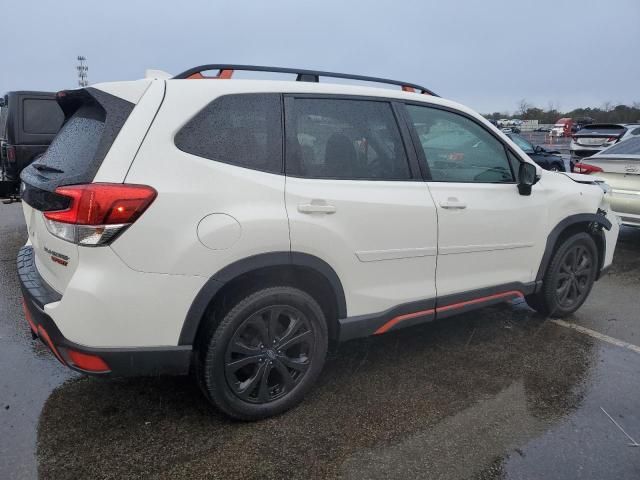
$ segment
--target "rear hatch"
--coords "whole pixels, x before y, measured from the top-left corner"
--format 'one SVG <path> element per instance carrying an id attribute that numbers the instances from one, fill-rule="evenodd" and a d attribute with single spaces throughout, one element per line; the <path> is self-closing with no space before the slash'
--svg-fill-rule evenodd
<path id="1" fill-rule="evenodd" d="M 115 139 L 134 107 L 133 103 L 95 88 L 88 88 L 79 90 L 60 92 L 57 99 L 65 115 L 63 127 L 43 155 L 23 170 L 21 192 L 23 200 L 23 208 L 30 241 L 34 249 L 37 269 L 47 283 L 59 293 L 63 293 L 78 264 L 78 245 L 54 236 L 48 229 L 42 212 L 63 210 L 69 207 L 69 198 L 55 193 L 57 187 L 69 185 L 91 183 Z"/>
<path id="2" fill-rule="evenodd" d="M 617 141 L 626 132 L 626 128 L 623 126 L 615 124 L 593 124 L 584 126 L 581 130 L 574 134 L 573 139 L 578 145 L 586 147 L 601 147 Z"/>

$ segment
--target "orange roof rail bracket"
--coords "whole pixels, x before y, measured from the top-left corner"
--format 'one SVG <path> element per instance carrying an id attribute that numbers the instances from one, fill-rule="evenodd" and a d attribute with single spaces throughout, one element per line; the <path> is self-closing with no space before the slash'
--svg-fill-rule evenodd
<path id="1" fill-rule="evenodd" d="M 201 72 L 196 72 L 185 78 L 187 79 L 231 79 L 235 70 L 229 69 L 221 69 L 216 76 L 203 76 Z"/>

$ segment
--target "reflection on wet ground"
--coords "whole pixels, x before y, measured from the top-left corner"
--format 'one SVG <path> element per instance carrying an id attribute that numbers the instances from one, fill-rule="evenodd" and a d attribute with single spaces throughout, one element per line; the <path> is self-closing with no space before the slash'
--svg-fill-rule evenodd
<path id="1" fill-rule="evenodd" d="M 50 357 L 35 355 L 20 310 L 13 278 L 0 295 L 0 360 L 2 395 L 13 393 L 11 410 L 0 412 L 0 445 L 14 463 L 0 469 L 31 479 L 30 457 L 36 448 L 34 426 L 37 421 L 37 469 L 41 478 L 424 478 L 435 479 L 640 478 L 640 448 L 627 447 L 628 440 L 599 409 L 603 407 L 633 436 L 640 437 L 640 355 L 541 320 L 523 304 L 499 306 L 384 336 L 340 344 L 334 348 L 318 384 L 301 406 L 282 416 L 257 423 L 231 422 L 210 407 L 189 378 L 167 378 L 108 380 L 71 376 Z M 637 262 L 640 234 L 625 232 L 612 273 L 596 285 L 590 304 L 571 321 L 594 323 L 590 328 L 607 327 L 611 322 L 597 309 L 607 309 L 609 295 L 618 288 L 636 287 L 640 283 L 630 264 Z M 624 331 L 633 333 L 632 321 L 640 301 L 633 295 L 622 305 L 610 305 Z M 21 437 L 20 449 L 4 438 L 7 431 Z M 18 242 L 1 255 L 12 259 Z M 17 363 L 3 352 L 10 346 Z M 0 278 L 10 269 L 2 262 Z M 15 466 L 22 460 L 27 466 L 22 470 Z M 624 339 L 639 344 L 637 337 Z"/>

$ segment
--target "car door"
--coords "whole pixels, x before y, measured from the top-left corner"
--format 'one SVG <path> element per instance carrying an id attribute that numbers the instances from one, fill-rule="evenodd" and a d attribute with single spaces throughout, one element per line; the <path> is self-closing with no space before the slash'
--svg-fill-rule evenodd
<path id="1" fill-rule="evenodd" d="M 546 237 L 543 227 L 547 212 L 545 199 L 534 190 L 531 196 L 519 195 L 514 173 L 519 161 L 489 129 L 470 116 L 453 110 L 431 106 L 408 104 L 406 111 L 418 153 L 425 165 L 428 179 L 427 184 L 437 208 L 439 230 L 438 239 L 438 260 L 436 280 L 439 306 L 445 304 L 447 297 L 462 299 L 478 297 L 481 289 L 483 294 L 505 291 L 518 291 L 522 284 L 532 282 L 538 268 L 540 248 Z"/>
<path id="2" fill-rule="evenodd" d="M 437 227 L 435 206 L 420 177 L 414 149 L 406 149 L 409 139 L 406 125 L 399 126 L 393 104 L 383 99 L 366 99 L 336 96 L 292 96 L 285 98 L 286 132 L 286 206 L 290 224 L 291 250 L 317 256 L 335 270 L 345 290 L 348 317 L 382 312 L 410 302 L 435 298 L 435 274 L 437 243 Z"/>

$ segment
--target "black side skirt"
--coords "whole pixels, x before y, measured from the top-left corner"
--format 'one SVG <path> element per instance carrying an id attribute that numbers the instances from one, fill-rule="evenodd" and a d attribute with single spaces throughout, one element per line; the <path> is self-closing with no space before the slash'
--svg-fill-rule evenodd
<path id="1" fill-rule="evenodd" d="M 339 336 L 340 341 L 380 334 L 434 320 L 448 317 L 487 306 L 512 300 L 534 293 L 538 289 L 541 282 L 535 282 L 525 283 L 516 282 L 492 287 L 474 290 L 460 294 L 448 295 L 440 298 L 408 303 L 379 313 L 350 317 L 339 320 L 340 329 Z"/>

